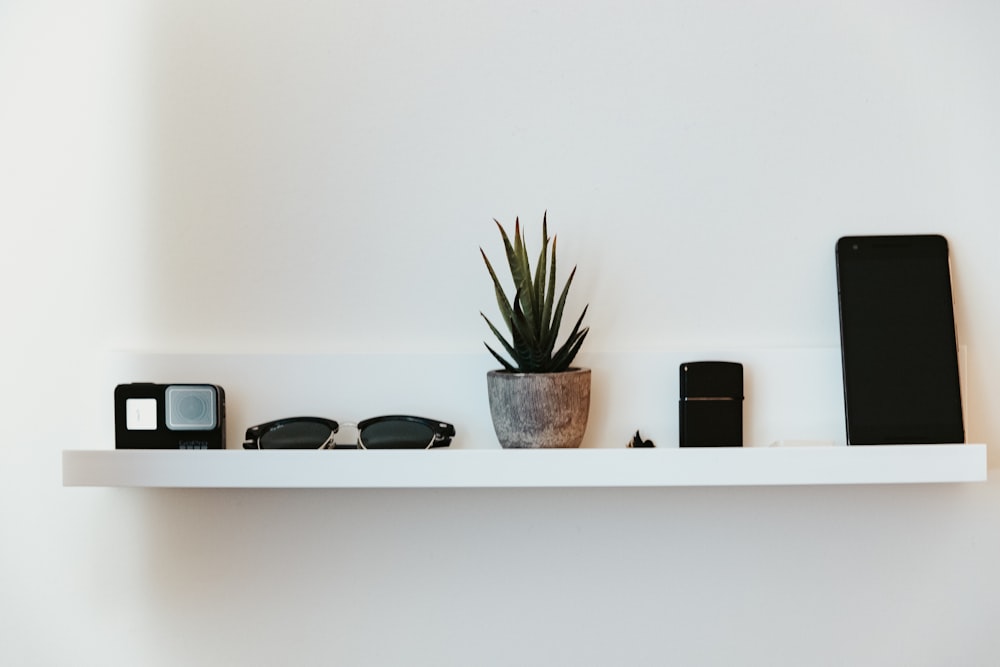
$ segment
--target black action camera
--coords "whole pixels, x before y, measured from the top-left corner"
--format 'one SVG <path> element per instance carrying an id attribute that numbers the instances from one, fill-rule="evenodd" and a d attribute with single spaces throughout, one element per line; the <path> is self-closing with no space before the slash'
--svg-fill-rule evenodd
<path id="1" fill-rule="evenodd" d="M 225 399 L 223 387 L 210 384 L 175 384 L 131 383 L 117 386 L 115 390 L 115 417 L 116 449 L 225 449 Z"/>

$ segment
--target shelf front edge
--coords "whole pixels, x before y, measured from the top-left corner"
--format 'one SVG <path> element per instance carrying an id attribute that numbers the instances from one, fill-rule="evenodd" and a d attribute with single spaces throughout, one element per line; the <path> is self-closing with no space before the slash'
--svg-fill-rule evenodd
<path id="1" fill-rule="evenodd" d="M 931 483 L 986 481 L 987 475 L 986 445 L 980 444 L 961 445 L 905 445 L 852 447 L 653 449 L 508 450 L 358 451 L 247 451 L 65 450 L 63 454 L 63 485 L 160 488 L 479 488 L 740 486 Z"/>

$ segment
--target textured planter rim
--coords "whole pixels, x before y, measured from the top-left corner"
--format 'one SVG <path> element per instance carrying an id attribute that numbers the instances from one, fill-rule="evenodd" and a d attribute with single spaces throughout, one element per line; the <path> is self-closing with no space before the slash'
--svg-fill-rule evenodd
<path id="1" fill-rule="evenodd" d="M 495 432 L 503 448 L 566 448 L 579 447 L 585 433 L 589 416 L 591 369 L 582 367 L 572 367 L 566 371 L 547 373 L 526 373 L 501 369 L 490 370 L 486 375 L 491 415 Z"/>
<path id="2" fill-rule="evenodd" d="M 591 369 L 587 367 L 570 367 L 563 371 L 545 372 L 531 372 L 511 371 L 501 368 L 489 370 L 488 375 L 492 374 L 506 376 L 553 376 L 570 375 L 584 373 L 590 373 Z"/>

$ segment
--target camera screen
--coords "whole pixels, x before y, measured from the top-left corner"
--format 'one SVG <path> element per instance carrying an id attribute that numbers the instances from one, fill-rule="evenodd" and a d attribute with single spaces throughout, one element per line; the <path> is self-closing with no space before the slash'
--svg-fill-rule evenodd
<path id="1" fill-rule="evenodd" d="M 126 400 L 126 427 L 128 431 L 141 430 L 146 430 L 155 431 L 157 427 L 157 402 L 155 398 L 131 398 Z"/>

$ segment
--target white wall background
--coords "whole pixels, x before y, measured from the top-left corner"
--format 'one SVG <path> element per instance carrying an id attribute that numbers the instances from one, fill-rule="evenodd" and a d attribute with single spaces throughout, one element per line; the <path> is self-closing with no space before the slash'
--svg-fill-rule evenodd
<path id="1" fill-rule="evenodd" d="M 0 1 L 0 178 L 3 438 L 0 451 L 0 663 L 42 665 L 509 664 L 993 665 L 1000 661 L 1000 491 L 999 484 L 854 488 L 469 491 L 144 491 L 61 488 L 61 449 L 109 447 L 108 352 L 124 349 L 177 352 L 479 353 L 487 332 L 477 313 L 493 303 L 477 247 L 499 252 L 491 218 L 537 224 L 547 208 L 565 266 L 579 264 L 573 308 L 590 303 L 588 354 L 748 346 L 833 347 L 838 343 L 833 260 L 834 239 L 848 233 L 942 232 L 951 240 L 961 339 L 968 345 L 969 440 L 1000 447 L 1000 318 L 996 304 L 1000 285 L 1000 6 L 987 2 L 471 2 L 387 0 L 265 3 Z M 336 378 L 332 400 L 365 380 Z M 611 414 L 630 399 L 616 392 L 599 409 Z"/>

